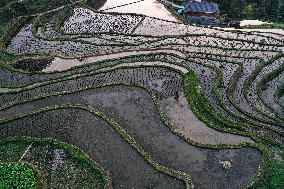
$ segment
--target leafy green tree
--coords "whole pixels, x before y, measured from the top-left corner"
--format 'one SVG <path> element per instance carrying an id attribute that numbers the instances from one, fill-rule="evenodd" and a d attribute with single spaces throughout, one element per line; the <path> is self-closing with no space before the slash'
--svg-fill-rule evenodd
<path id="1" fill-rule="evenodd" d="M 221 14 L 233 19 L 258 19 L 268 21 L 284 23 L 284 0 L 229 0 L 231 1 L 225 0 L 211 0 L 219 4 Z"/>
<path id="2" fill-rule="evenodd" d="M 284 0 L 281 1 L 283 2 L 280 2 L 280 6 L 279 7 L 277 20 L 280 22 L 284 23 Z"/>
<path id="3" fill-rule="evenodd" d="M 244 13 L 246 17 L 246 18 L 251 19 L 255 18 L 254 17 L 254 5 L 252 4 L 250 4 L 246 6 L 245 9 Z"/>

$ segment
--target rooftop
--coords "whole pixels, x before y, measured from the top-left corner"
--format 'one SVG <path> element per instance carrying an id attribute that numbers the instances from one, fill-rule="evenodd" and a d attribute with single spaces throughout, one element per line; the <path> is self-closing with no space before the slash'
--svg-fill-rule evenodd
<path id="1" fill-rule="evenodd" d="M 205 2 L 201 1 L 203 2 L 195 1 L 196 0 L 192 1 L 191 1 L 187 3 L 184 10 L 186 11 L 184 12 L 196 12 L 213 13 L 219 13 L 219 8 L 218 4 L 211 2 Z"/>

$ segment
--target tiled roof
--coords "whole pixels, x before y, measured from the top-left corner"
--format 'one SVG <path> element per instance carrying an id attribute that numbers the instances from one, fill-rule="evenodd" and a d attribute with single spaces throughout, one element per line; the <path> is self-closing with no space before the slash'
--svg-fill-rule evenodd
<path id="1" fill-rule="evenodd" d="M 219 13 L 219 8 L 218 4 L 211 2 L 202 2 L 194 1 L 190 1 L 189 3 L 188 1 L 188 5 L 187 3 L 185 7 L 185 12 L 198 12 L 215 13 Z"/>

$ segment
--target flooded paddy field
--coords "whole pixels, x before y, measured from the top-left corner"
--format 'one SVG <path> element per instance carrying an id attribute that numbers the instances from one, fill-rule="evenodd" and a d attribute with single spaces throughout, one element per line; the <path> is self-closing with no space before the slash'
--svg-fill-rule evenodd
<path id="1" fill-rule="evenodd" d="M 113 187 L 118 188 L 129 188 L 133 187 L 142 188 L 148 187 L 155 188 L 185 188 L 184 184 L 180 181 L 177 181 L 173 178 L 164 174 L 159 173 L 144 160 L 131 145 L 126 142 L 107 122 L 90 113 L 80 110 L 65 109 L 61 110 L 55 110 L 32 116 L 0 126 L 3 132 L 1 138 L 9 136 L 16 136 L 21 135 L 40 138 L 54 138 L 67 143 L 74 144 L 82 149 L 104 168 L 110 172 L 112 176 Z M 22 127 L 28 127 L 30 128 L 23 130 Z"/>
<path id="2" fill-rule="evenodd" d="M 234 30 L 186 25 L 170 14 L 162 4 L 154 0 L 136 1 L 127 0 L 121 1 L 108 0 L 95 3 L 89 0 L 83 2 L 71 1 L 63 5 L 58 5 L 40 13 L 34 12 L 18 20 L 3 41 L 0 35 L 0 162 L 22 162 L 34 167 L 34 171 L 41 174 L 37 181 L 38 185 L 46 185 L 50 188 L 112 188 L 116 189 L 129 188 L 156 188 L 167 189 L 190 188 L 211 189 L 269 188 L 277 183 L 280 188 L 284 188 L 284 182 L 276 180 L 281 177 L 281 171 L 272 172 L 272 168 L 283 166 L 284 124 L 283 112 L 284 102 L 281 92 L 284 83 L 283 70 L 284 60 L 283 56 L 284 36 L 282 31 L 274 30 Z M 267 175 L 275 175 L 274 179 L 267 179 Z"/>
<path id="3" fill-rule="evenodd" d="M 260 162 L 260 153 L 256 150 L 250 148 L 226 150 L 204 150 L 191 146 L 177 137 L 168 130 L 161 122 L 157 120 L 158 115 L 153 105 L 149 107 L 151 100 L 148 94 L 140 90 L 127 87 L 110 87 L 94 90 L 90 90 L 86 92 L 80 92 L 79 94 L 67 95 L 66 98 L 52 98 L 51 101 L 42 100 L 32 103 L 26 107 L 29 111 L 34 111 L 42 107 L 55 104 L 72 104 L 76 105 L 81 104 L 85 106 L 91 106 L 103 112 L 108 116 L 111 117 L 123 127 L 128 126 L 124 129 L 132 136 L 137 139 L 136 141 L 157 160 L 163 165 L 170 166 L 173 168 L 181 170 L 192 175 L 198 188 L 205 188 L 213 181 L 219 178 L 215 184 L 214 188 L 218 188 L 226 183 L 228 178 L 221 174 L 226 174 L 231 173 L 232 177 L 238 175 L 239 181 L 236 180 L 230 187 L 236 187 L 242 183 L 247 181 L 247 179 L 253 176 L 257 167 Z M 206 184 L 198 182 L 204 170 L 197 170 L 203 166 L 207 173 L 204 177 L 212 176 L 212 180 Z M 230 160 L 235 167 L 227 171 L 222 167 L 221 161 Z M 4 124 L 3 131 L 7 129 L 14 131 L 23 124 L 16 126 L 9 125 Z M 243 162 L 248 158 L 244 155 L 253 156 L 252 161 L 247 165 Z M 61 136 L 72 134 L 68 131 L 61 130 Z M 219 174 L 210 174 L 210 170 L 214 172 L 218 170 Z M 145 119 L 145 112 L 151 116 Z M 155 149 L 149 147 L 155 143 Z M 171 153 L 161 153 L 171 150 Z M 59 117 L 62 121 L 62 112 Z M 219 154 L 217 159 L 212 158 Z M 22 110 L 26 111 L 20 107 L 16 109 Z M 160 140 L 164 141 L 161 143 L 156 143 Z M 54 125 L 62 125 L 55 122 Z M 36 127 L 42 127 L 35 123 Z M 127 116 L 132 119 L 126 120 Z M 36 129 L 28 129 L 33 131 Z M 143 131 L 137 133 L 138 130 Z M 161 154 L 161 158 L 157 155 Z M 245 167 L 254 168 L 249 169 Z M 56 120 L 55 118 L 50 120 Z M 123 118 L 121 121 L 119 118 Z M 186 156 L 188 158 L 182 158 Z M 150 133 L 146 131 L 151 131 Z M 169 143 L 169 145 L 164 144 Z"/>
<path id="4" fill-rule="evenodd" d="M 143 81 L 141 77 L 139 79 L 138 73 L 133 70 L 129 69 L 126 74 L 136 75 L 135 79 L 127 81 L 122 79 L 120 80 L 100 80 L 100 84 L 98 83 L 91 86 L 86 86 L 85 88 L 93 88 L 97 86 L 103 86 L 109 83 L 114 84 L 119 84 L 130 85 L 131 83 L 137 86 L 143 86 L 150 89 L 161 99 L 161 106 L 162 110 L 173 122 L 177 119 L 173 117 L 176 113 L 168 113 L 168 109 L 169 107 L 173 108 L 172 103 L 175 103 L 168 100 L 174 99 L 176 92 L 181 96 L 179 100 L 175 100 L 179 106 L 171 110 L 176 111 L 182 111 L 178 109 L 183 107 L 184 115 L 188 120 L 195 120 L 194 124 L 188 123 L 180 123 L 178 124 L 174 123 L 173 126 L 185 135 L 189 137 L 196 142 L 207 144 L 239 144 L 244 142 L 255 143 L 250 139 L 245 137 L 222 133 L 214 130 L 204 124 L 194 115 L 184 99 L 184 92 L 180 88 L 181 84 L 181 80 L 180 76 L 173 72 L 171 72 L 165 69 L 160 71 L 160 75 L 151 75 L 155 69 L 149 68 L 142 72 L 142 68 L 139 73 L 144 73 L 144 78 L 148 78 Z M 84 99 L 79 98 L 74 96 L 84 97 L 84 91 L 73 94 L 66 94 L 59 98 L 57 96 L 42 100 L 13 106 L 0 113 L 0 120 L 6 118 L 10 118 L 14 115 L 24 115 L 31 111 L 35 111 L 44 108 L 49 105 L 55 105 L 59 103 L 64 104 L 69 104 L 72 99 L 78 99 L 73 102 L 82 103 L 86 106 L 90 105 L 84 103 Z M 117 78 L 116 76 L 118 72 L 112 72 L 104 74 L 110 76 L 110 78 Z M 81 91 L 78 87 L 72 90 L 66 88 L 62 94 L 66 93 L 66 91 Z M 91 77 L 98 79 L 103 75 L 99 74 Z M 92 94 L 94 90 L 89 89 L 88 93 Z"/>

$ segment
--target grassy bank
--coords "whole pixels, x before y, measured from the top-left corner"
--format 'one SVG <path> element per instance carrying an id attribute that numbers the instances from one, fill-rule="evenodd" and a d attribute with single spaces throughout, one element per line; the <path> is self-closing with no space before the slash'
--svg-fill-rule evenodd
<path id="1" fill-rule="evenodd" d="M 266 166 L 264 167 L 264 171 L 262 175 L 260 180 L 252 187 L 249 188 L 252 189 L 277 189 L 284 188 L 284 162 L 274 159 L 271 157 L 270 157 L 267 162 Z M 284 159 L 283 158 L 283 149 L 280 149 L 282 153 L 280 158 Z M 272 146 L 269 147 L 272 148 Z"/>
<path id="2" fill-rule="evenodd" d="M 266 23 L 268 24 L 254 25 L 249 25 L 241 27 L 243 29 L 284 29 L 284 24 L 280 23 Z"/>

